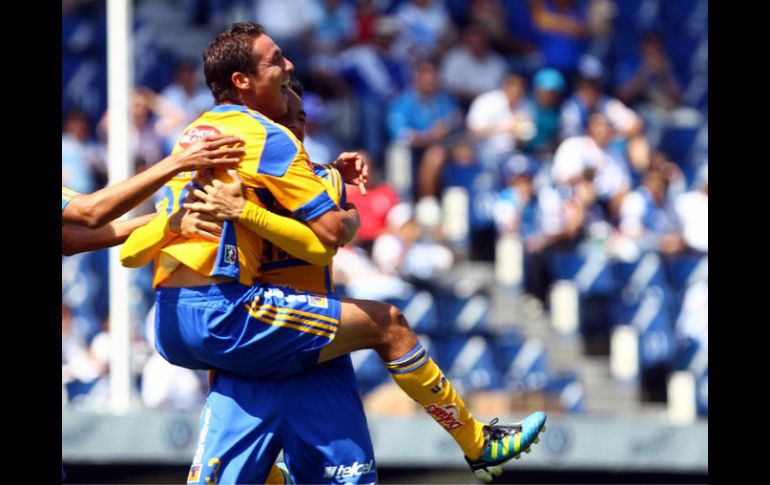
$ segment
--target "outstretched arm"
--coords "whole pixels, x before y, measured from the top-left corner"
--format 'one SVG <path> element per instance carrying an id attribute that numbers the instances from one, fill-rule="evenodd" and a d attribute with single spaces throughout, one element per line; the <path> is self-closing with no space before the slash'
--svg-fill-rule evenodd
<path id="1" fill-rule="evenodd" d="M 183 151 L 169 156 L 146 170 L 122 182 L 90 194 L 75 195 L 62 212 L 62 223 L 79 225 L 94 229 L 101 226 L 127 212 L 151 195 L 173 176 L 179 172 L 221 167 L 234 167 L 239 161 L 239 157 L 245 153 L 243 148 L 219 148 L 240 143 L 242 139 L 231 136 L 216 135 L 207 137 L 193 144 Z"/>
<path id="2" fill-rule="evenodd" d="M 149 222 L 155 214 L 149 214 L 124 221 L 118 221 L 96 228 L 92 228 L 68 224 L 62 225 L 62 254 L 69 256 L 84 252 L 107 248 L 123 243 L 133 231 Z"/>

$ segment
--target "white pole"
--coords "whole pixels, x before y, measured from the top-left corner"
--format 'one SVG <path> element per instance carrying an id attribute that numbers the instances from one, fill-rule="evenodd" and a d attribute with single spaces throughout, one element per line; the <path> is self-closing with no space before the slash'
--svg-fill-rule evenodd
<path id="1" fill-rule="evenodd" d="M 130 107 L 129 103 L 133 82 L 132 52 L 130 39 L 131 13 L 131 1 L 123 0 L 107 0 L 108 61 L 108 126 L 109 130 L 108 143 L 108 158 L 109 186 L 124 180 L 131 176 L 130 133 Z M 128 269 L 121 266 L 119 258 L 119 248 L 111 248 L 109 255 L 109 298 L 110 308 L 109 317 L 111 342 L 110 375 L 111 408 L 113 413 L 122 414 L 129 411 L 131 399 L 130 348 L 131 335 L 128 300 L 129 292 L 129 276 Z"/>

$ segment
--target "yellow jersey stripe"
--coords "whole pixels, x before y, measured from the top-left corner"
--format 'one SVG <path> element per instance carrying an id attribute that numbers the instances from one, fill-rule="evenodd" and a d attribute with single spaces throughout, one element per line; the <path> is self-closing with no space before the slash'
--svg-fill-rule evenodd
<path id="1" fill-rule="evenodd" d="M 326 316 L 300 310 L 285 308 L 279 308 L 271 305 L 263 304 L 260 308 L 266 308 L 274 311 L 280 313 L 292 313 L 298 315 L 306 316 L 312 318 L 336 324 L 339 324 L 339 319 L 334 319 Z"/>
<path id="2" fill-rule="evenodd" d="M 335 335 L 334 333 L 330 333 L 322 330 L 311 328 L 305 327 L 301 325 L 295 324 L 289 322 L 276 320 L 272 320 L 265 318 L 259 316 L 250 312 L 252 316 L 256 319 L 268 324 L 287 328 L 291 328 L 296 330 L 321 336 L 333 339 Z"/>
<path id="3" fill-rule="evenodd" d="M 71 189 L 66 187 L 62 187 L 62 196 L 68 196 L 73 197 L 77 195 L 79 195 L 79 193 Z"/>
<path id="4" fill-rule="evenodd" d="M 253 316 L 265 316 L 273 318 L 294 321 L 318 328 L 325 329 L 336 333 L 337 327 L 325 324 L 286 314 L 278 314 L 263 308 L 258 311 L 254 308 L 250 308 L 249 311 Z"/>

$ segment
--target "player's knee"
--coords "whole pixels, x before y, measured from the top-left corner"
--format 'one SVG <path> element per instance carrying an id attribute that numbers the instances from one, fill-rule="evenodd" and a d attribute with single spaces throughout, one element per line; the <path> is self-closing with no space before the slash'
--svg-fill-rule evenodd
<path id="1" fill-rule="evenodd" d="M 388 309 L 388 334 L 394 336 L 397 338 L 401 337 L 405 333 L 411 332 L 408 322 L 401 311 L 394 306 L 390 305 Z"/>

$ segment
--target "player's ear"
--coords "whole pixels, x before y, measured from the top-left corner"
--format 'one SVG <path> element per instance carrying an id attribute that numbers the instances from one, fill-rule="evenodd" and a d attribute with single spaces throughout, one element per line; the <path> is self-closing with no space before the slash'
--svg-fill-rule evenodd
<path id="1" fill-rule="evenodd" d="M 231 80 L 234 86 L 238 89 L 250 89 L 250 78 L 245 73 L 239 72 L 234 72 L 231 76 Z"/>

